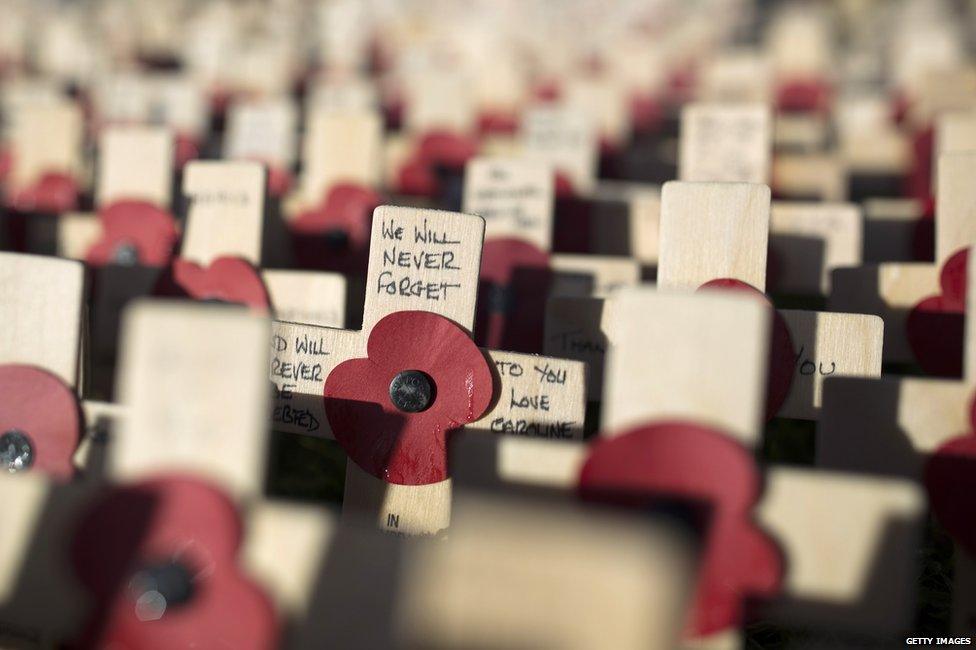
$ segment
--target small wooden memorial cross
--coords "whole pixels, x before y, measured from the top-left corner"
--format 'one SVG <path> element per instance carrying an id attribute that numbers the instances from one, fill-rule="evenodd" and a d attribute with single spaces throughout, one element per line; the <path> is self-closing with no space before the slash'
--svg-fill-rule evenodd
<path id="1" fill-rule="evenodd" d="M 729 279 L 743 282 L 763 292 L 766 286 L 766 259 L 770 206 L 767 186 L 738 183 L 698 183 L 670 182 L 663 187 L 659 252 L 658 285 L 662 290 L 694 290 L 711 281 Z M 817 420 L 824 376 L 880 376 L 881 367 L 882 322 L 875 316 L 781 309 L 780 315 L 792 341 L 792 351 L 783 347 L 772 351 L 769 416 Z M 615 342 L 613 300 L 605 301 L 581 300 L 553 301 L 546 333 L 546 352 L 584 359 L 596 364 L 608 345 Z M 788 392 L 784 392 L 782 382 L 788 382 Z M 590 392 L 591 400 L 599 393 Z"/>
<path id="2" fill-rule="evenodd" d="M 448 526 L 450 511 L 450 480 L 412 479 L 411 468 L 400 468 L 402 483 L 388 482 L 375 475 L 384 472 L 383 446 L 396 441 L 398 420 L 424 434 L 429 431 L 418 414 L 406 412 L 390 403 L 391 379 L 416 368 L 396 368 L 400 373 L 387 377 L 381 365 L 403 355 L 417 355 L 418 363 L 436 363 L 426 374 L 447 372 L 465 347 L 472 354 L 465 341 L 473 324 L 484 220 L 477 216 L 438 211 L 381 206 L 374 212 L 363 326 L 359 331 L 326 328 L 294 323 L 275 322 L 272 335 L 270 377 L 277 389 L 273 417 L 274 426 L 282 431 L 324 437 L 332 436 L 337 425 L 327 418 L 323 392 L 328 396 L 329 382 L 338 381 L 354 396 L 360 390 L 369 405 L 375 404 L 375 415 L 362 414 L 345 422 L 343 446 L 368 469 L 351 460 L 347 466 L 345 510 L 368 512 L 382 528 L 409 534 L 434 533 Z M 504 434 L 581 439 L 584 413 L 584 365 L 579 362 L 521 354 L 484 350 L 492 377 L 491 386 L 475 385 L 473 375 L 458 386 L 436 386 L 434 390 L 486 390 L 493 393 L 485 413 L 462 414 L 466 421 L 436 425 L 453 429 L 462 425 Z M 441 324 L 454 340 L 428 340 L 431 333 L 413 326 L 394 342 L 388 339 L 396 330 L 374 328 L 380 321 L 401 322 L 405 319 L 438 324 L 438 316 L 451 322 Z M 439 476 L 445 470 L 444 448 L 431 447 L 429 460 L 422 463 Z M 366 397 L 366 386 L 382 385 L 383 397 Z M 374 459 L 361 441 L 377 436 Z M 358 368 L 368 376 L 345 378 L 351 368 Z M 334 402 L 355 406 L 355 396 Z M 438 406 L 436 394 L 428 411 L 435 415 Z M 387 420 L 373 420 L 385 412 Z"/>
<path id="3" fill-rule="evenodd" d="M 976 302 L 976 266 L 969 264 L 966 280 L 966 326 L 963 359 L 964 377 L 960 380 L 887 376 L 877 380 L 848 378 L 832 379 L 825 384 L 823 413 L 818 432 L 817 465 L 827 469 L 902 477 L 928 485 L 930 504 L 938 517 L 947 495 L 933 492 L 932 484 L 946 468 L 937 469 L 938 456 L 954 458 L 961 468 L 966 468 L 966 455 L 962 452 L 950 452 L 942 448 L 954 442 L 964 449 L 966 437 L 974 435 L 974 424 L 971 411 L 976 393 L 976 318 L 972 315 Z M 959 634 L 972 634 L 975 628 L 976 609 L 966 595 L 976 582 L 976 570 L 971 552 L 959 543 L 956 548 L 956 579 L 953 602 L 953 630 Z M 960 484 L 954 491 L 957 498 L 966 498 L 966 487 Z"/>
<path id="4" fill-rule="evenodd" d="M 728 541 L 711 540 L 719 548 L 742 554 L 723 566 L 749 566 L 748 575 L 722 574 L 722 584 L 742 584 L 736 596 L 765 603 L 760 611 L 778 623 L 884 636 L 902 632 L 913 606 L 915 550 L 923 522 L 924 500 L 919 489 L 908 481 L 780 467 L 770 469 L 764 482 L 749 458 L 760 437 L 765 389 L 764 360 L 769 339 L 768 311 L 747 295 L 710 291 L 682 295 L 642 288 L 623 290 L 614 301 L 615 337 L 608 364 L 601 435 L 589 446 L 538 440 L 487 438 L 472 432 L 459 438 L 452 456 L 460 486 L 519 486 L 523 489 L 542 487 L 580 493 L 600 477 L 600 458 L 610 462 L 613 445 L 620 445 L 621 455 L 604 470 L 607 491 L 650 490 L 679 500 L 691 484 L 694 498 L 707 498 L 711 467 L 723 474 L 712 497 L 719 522 L 724 499 L 741 480 L 754 502 L 740 503 L 736 512 L 755 512 L 755 532 L 783 551 L 770 554 Z M 733 607 L 721 624 L 701 622 L 688 640 L 714 647 L 741 647 L 740 616 Z M 695 470 L 671 469 L 682 477 L 661 483 L 670 466 L 653 466 L 655 454 L 665 453 L 666 432 L 673 427 L 674 454 L 668 462 L 678 468 L 687 460 Z M 824 571 L 825 556 L 842 546 L 845 559 L 831 562 L 832 571 Z M 728 439 L 737 439 L 739 451 L 719 456 Z M 885 563 L 872 563 L 883 539 Z M 714 429 L 722 434 L 703 437 L 696 427 Z M 635 443 L 642 437 L 657 444 L 643 450 Z"/>
<path id="5" fill-rule="evenodd" d="M 962 376 L 962 354 L 961 323 L 964 306 L 960 296 L 946 285 L 947 273 L 955 276 L 965 264 L 962 251 L 976 242 L 976 227 L 973 212 L 976 190 L 969 181 L 970 173 L 976 163 L 976 151 L 960 151 L 942 154 L 939 159 L 935 214 L 935 263 L 887 263 L 835 270 L 833 274 L 833 291 L 828 305 L 832 310 L 859 309 L 882 316 L 885 322 L 884 360 L 888 362 L 916 363 L 930 375 L 956 377 Z M 929 297 L 936 297 L 938 304 L 921 304 Z"/>
<path id="6" fill-rule="evenodd" d="M 542 351 L 546 296 L 561 295 L 605 295 L 617 287 L 638 284 L 640 277 L 639 263 L 627 258 L 590 255 L 553 254 L 552 250 L 554 175 L 550 165 L 530 159 L 504 158 L 476 158 L 468 163 L 465 175 L 464 212 L 482 216 L 486 222 L 485 240 L 480 277 L 483 285 L 477 311 L 475 337 L 479 344 L 527 352 Z"/>

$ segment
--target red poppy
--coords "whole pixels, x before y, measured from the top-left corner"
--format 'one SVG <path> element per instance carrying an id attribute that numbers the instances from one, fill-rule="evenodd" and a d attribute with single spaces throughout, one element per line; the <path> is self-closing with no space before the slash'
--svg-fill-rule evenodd
<path id="1" fill-rule="evenodd" d="M 341 183 L 332 187 L 322 203 L 299 214 L 290 224 L 297 255 L 301 264 L 306 267 L 348 272 L 364 272 L 367 267 L 372 211 L 382 203 L 382 197 L 370 188 L 351 183 Z"/>
<path id="2" fill-rule="evenodd" d="M 74 474 L 72 458 L 80 439 L 83 426 L 81 412 L 74 391 L 55 375 L 36 367 L 17 364 L 0 365 L 0 469 L 13 472 L 35 469 L 58 480 L 69 480 Z"/>
<path id="3" fill-rule="evenodd" d="M 405 311 L 387 315 L 373 327 L 367 342 L 367 357 L 347 360 L 335 367 L 326 379 L 324 391 L 325 410 L 335 438 L 359 467 L 387 483 L 419 485 L 441 482 L 448 477 L 446 451 L 447 435 L 467 423 L 478 419 L 487 409 L 493 395 L 493 377 L 485 357 L 463 329 L 445 317 L 425 311 Z"/>
<path id="4" fill-rule="evenodd" d="M 751 453 L 723 432 L 688 422 L 661 422 L 635 428 L 617 436 L 597 438 L 579 475 L 579 493 L 584 500 L 616 504 L 641 509 L 654 505 L 672 507 L 677 504 L 687 506 L 703 536 L 703 551 L 694 604 L 685 631 L 690 636 L 704 636 L 740 625 L 746 617 L 746 604 L 751 599 L 772 597 L 780 591 L 783 573 L 783 558 L 773 540 L 752 522 L 751 511 L 761 495 L 761 478 Z"/>
<path id="5" fill-rule="evenodd" d="M 183 133 L 176 135 L 175 139 L 174 154 L 174 160 L 177 168 L 181 168 L 192 160 L 199 158 L 200 154 L 200 145 L 199 138 L 189 134 Z"/>
<path id="6" fill-rule="evenodd" d="M 213 260 L 209 266 L 204 267 L 191 261 L 180 258 L 174 260 L 168 277 L 162 279 L 158 292 L 167 295 L 181 295 L 197 300 L 205 301 L 209 300 L 244 305 L 259 313 L 267 313 L 270 308 L 270 300 L 265 286 L 258 270 L 250 263 L 242 258 L 232 257 L 220 257 Z"/>
<path id="7" fill-rule="evenodd" d="M 158 267 L 169 263 L 178 235 L 175 220 L 170 213 L 148 202 L 139 200 L 125 200 L 115 202 L 101 209 L 98 214 L 102 227 L 102 237 L 87 251 L 86 260 L 89 264 L 100 266 L 111 264 L 138 265 Z"/>
<path id="8" fill-rule="evenodd" d="M 275 646 L 277 633 L 273 603 L 237 566 L 237 555 L 242 542 L 242 522 L 233 504 L 217 487 L 190 477 L 165 476 L 122 487 L 109 487 L 85 512 L 70 544 L 71 563 L 81 583 L 93 595 L 94 611 L 82 635 L 81 647 L 109 647 L 123 649 L 205 648 L 218 647 L 263 649 Z"/>
<path id="9" fill-rule="evenodd" d="M 770 420 L 778 413 L 790 392 L 796 360 L 796 353 L 788 326 L 780 313 L 774 309 L 773 304 L 765 294 L 747 283 L 733 279 L 716 279 L 703 284 L 699 289 L 715 289 L 747 292 L 761 299 L 774 312 L 769 350 L 769 366 L 767 378 L 766 405 L 766 420 Z"/>
<path id="10" fill-rule="evenodd" d="M 78 181 L 70 174 L 55 172 L 49 172 L 43 174 L 31 185 L 18 189 L 8 197 L 8 204 L 15 210 L 26 212 L 37 212 L 58 214 L 75 209 L 77 205 L 79 190 Z"/>
<path id="11" fill-rule="evenodd" d="M 779 111 L 788 112 L 821 112 L 827 110 L 831 103 L 832 87 L 823 79 L 810 78 L 804 79 L 800 78 L 781 83 L 777 89 L 777 107 Z"/>
<path id="12" fill-rule="evenodd" d="M 962 376 L 967 284 L 968 249 L 961 249 L 946 260 L 940 272 L 941 294 L 927 297 L 913 307 L 906 320 L 906 335 L 914 355 L 922 369 L 928 374 L 940 376 L 957 377 Z"/>
<path id="13" fill-rule="evenodd" d="M 467 161 L 478 154 L 479 144 L 475 138 L 445 131 L 433 131 L 421 137 L 414 152 L 400 170 L 398 177 L 398 185 L 402 193 L 426 196 L 436 195 L 441 188 L 437 173 L 439 169 L 462 170 Z"/>
<path id="14" fill-rule="evenodd" d="M 549 255 L 532 244 L 519 239 L 503 238 L 486 241 L 483 248 L 479 280 L 480 284 L 476 312 L 475 341 L 482 346 L 519 352 L 539 353 L 542 349 L 546 301 L 552 278 L 549 266 Z"/>
<path id="15" fill-rule="evenodd" d="M 933 513 L 943 527 L 971 556 L 976 557 L 976 502 L 972 497 L 976 488 L 976 397 L 970 403 L 970 432 L 943 443 L 929 458 L 924 469 L 924 479 Z"/>
<path id="16" fill-rule="evenodd" d="M 492 134 L 500 134 L 513 135 L 518 131 L 519 123 L 519 118 L 517 114 L 513 112 L 501 109 L 485 109 L 478 115 L 478 133 L 483 135 Z"/>

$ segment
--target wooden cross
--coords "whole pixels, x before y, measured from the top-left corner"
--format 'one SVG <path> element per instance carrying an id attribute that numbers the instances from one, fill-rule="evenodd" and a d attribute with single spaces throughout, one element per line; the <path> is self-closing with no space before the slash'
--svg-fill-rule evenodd
<path id="1" fill-rule="evenodd" d="M 672 182 L 665 185 L 662 196 L 658 285 L 662 290 L 693 290 L 716 278 L 733 278 L 764 291 L 766 280 L 766 257 L 769 216 L 769 190 L 765 186 L 744 184 Z M 816 420 L 818 416 L 823 378 L 830 375 L 879 376 L 881 369 L 881 345 L 882 323 L 877 317 L 851 314 L 781 310 L 790 332 L 796 357 L 790 391 L 778 414 L 782 417 Z M 621 319 L 614 311 L 611 298 L 609 309 L 603 301 L 553 301 L 546 333 L 546 353 L 585 359 L 595 366 L 609 344 L 615 342 L 614 326 L 609 317 Z M 595 398 L 599 393 L 591 389 L 590 397 Z"/>
<path id="2" fill-rule="evenodd" d="M 915 550 L 923 525 L 924 499 L 918 487 L 908 481 L 785 467 L 769 468 L 764 495 L 757 505 L 757 521 L 778 543 L 786 559 L 782 594 L 762 609 L 772 619 L 789 625 L 821 627 L 878 635 L 899 634 L 912 618 Z M 640 423 L 672 419 L 696 421 L 717 426 L 752 448 L 759 442 L 762 419 L 763 367 L 769 327 L 760 305 L 736 295 L 712 292 L 687 295 L 638 288 L 624 290 L 613 303 L 618 327 L 607 367 L 602 434 L 611 436 Z M 459 486 L 544 488 L 574 492 L 589 450 L 584 446 L 553 441 L 491 438 L 473 432 L 460 437 L 452 453 Z M 721 647 L 740 647 L 739 631 L 734 629 L 702 639 Z M 828 563 L 826 556 L 839 546 L 845 548 L 845 560 Z M 884 562 L 874 565 L 874 556 L 884 539 Z"/>
<path id="3" fill-rule="evenodd" d="M 484 222 L 480 217 L 447 212 L 382 206 L 374 212 L 362 331 L 346 330 L 275 321 L 272 334 L 270 378 L 277 386 L 273 417 L 274 427 L 283 431 L 329 438 L 331 430 L 323 404 L 324 383 L 332 369 L 345 360 L 366 356 L 366 341 L 375 324 L 389 314 L 406 310 L 422 310 L 445 316 L 469 332 L 473 322 Z M 584 366 L 579 362 L 488 350 L 484 351 L 494 368 L 497 403 L 479 420 L 467 426 L 496 432 L 581 439 L 584 409 Z M 366 511 L 381 527 L 407 534 L 434 533 L 448 526 L 450 510 L 450 480 L 419 486 L 398 485 L 381 481 L 351 462 L 347 464 L 345 509 Z"/>
<path id="4" fill-rule="evenodd" d="M 976 162 L 976 152 L 943 153 L 938 162 L 938 181 L 936 211 L 936 244 L 935 263 L 887 263 L 835 270 L 833 274 L 833 290 L 829 302 L 829 309 L 840 311 L 856 309 L 881 316 L 885 322 L 884 361 L 909 364 L 917 359 L 907 339 L 906 321 L 908 312 L 925 297 L 940 294 L 939 276 L 942 266 L 951 255 L 976 242 L 976 228 L 971 214 L 975 190 L 967 180 L 969 171 Z"/>
<path id="5" fill-rule="evenodd" d="M 970 264 L 967 285 L 966 343 L 964 350 L 964 376 L 962 380 L 931 379 L 887 376 L 877 380 L 846 378 L 829 380 L 825 385 L 822 417 L 818 429 L 817 465 L 828 469 L 900 477 L 917 482 L 921 480 L 927 459 L 941 444 L 972 430 L 970 411 L 976 380 L 976 328 L 973 307 L 976 303 L 976 270 Z M 972 559 L 961 549 L 956 550 L 956 595 L 953 600 L 955 630 L 961 634 L 972 633 L 975 611 L 965 594 L 976 582 Z"/>
<path id="6" fill-rule="evenodd" d="M 683 538 L 663 524 L 639 520 L 593 506 L 467 494 L 455 498 L 456 516 L 447 539 L 416 538 L 399 539 L 353 521 L 340 522 L 335 512 L 320 506 L 262 501 L 248 510 L 248 536 L 242 553 L 244 565 L 266 588 L 291 625 L 287 634 L 294 648 L 314 647 L 323 637 L 353 647 L 437 645 L 502 644 L 536 642 L 572 648 L 597 648 L 609 640 L 616 648 L 675 648 L 694 563 Z M 363 611 L 370 612 L 369 625 L 348 625 L 350 620 L 360 621 Z M 585 612 L 568 618 L 565 611 L 583 603 Z M 464 595 L 452 603 L 442 602 L 447 594 Z M 533 605 L 541 600 L 554 606 L 542 608 Z M 392 593 L 398 594 L 395 603 L 385 602 Z"/>

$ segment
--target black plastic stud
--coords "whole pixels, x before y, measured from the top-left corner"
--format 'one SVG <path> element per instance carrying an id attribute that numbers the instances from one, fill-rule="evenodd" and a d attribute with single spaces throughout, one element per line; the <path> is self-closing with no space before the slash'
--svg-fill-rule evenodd
<path id="1" fill-rule="evenodd" d="M 396 375 L 391 382 L 389 389 L 391 401 L 398 409 L 404 412 L 413 413 L 424 411 L 430 406 L 434 398 L 434 382 L 427 374 L 417 370 L 405 370 Z"/>
<path id="2" fill-rule="evenodd" d="M 0 468 L 5 468 L 10 473 L 15 473 L 29 469 L 33 463 L 35 455 L 32 442 L 28 435 L 22 431 L 16 429 L 12 429 L 0 434 Z"/>

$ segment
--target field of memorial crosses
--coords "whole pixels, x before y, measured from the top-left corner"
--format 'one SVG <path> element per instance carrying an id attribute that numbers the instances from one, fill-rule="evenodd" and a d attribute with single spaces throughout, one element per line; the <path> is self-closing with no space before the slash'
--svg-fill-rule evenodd
<path id="1" fill-rule="evenodd" d="M 959 0 L 0 0 L 0 649 L 141 649 L 746 650 L 969 645 L 976 634 L 976 317 L 976 279 L 967 257 L 976 239 L 976 1 Z"/>

